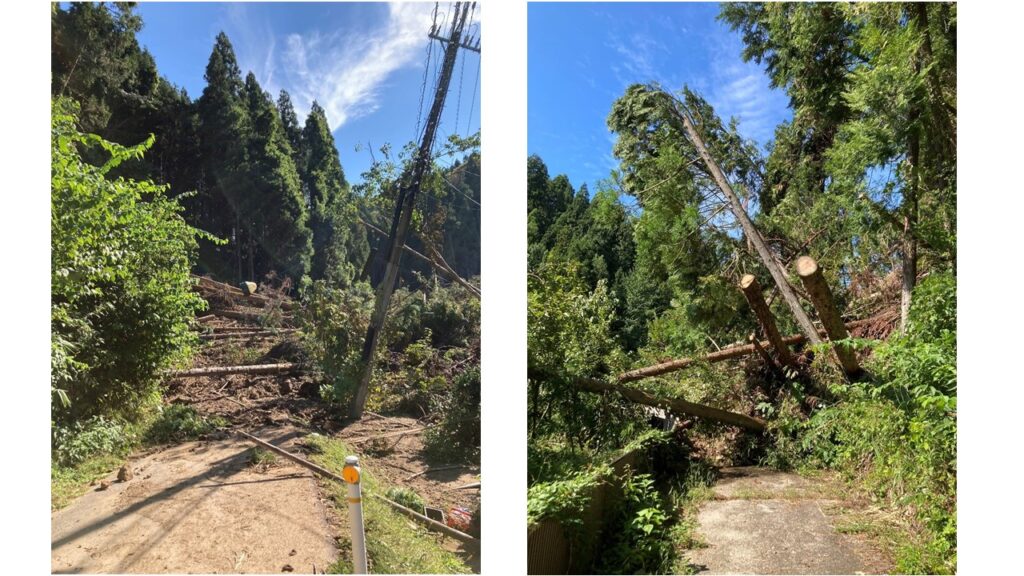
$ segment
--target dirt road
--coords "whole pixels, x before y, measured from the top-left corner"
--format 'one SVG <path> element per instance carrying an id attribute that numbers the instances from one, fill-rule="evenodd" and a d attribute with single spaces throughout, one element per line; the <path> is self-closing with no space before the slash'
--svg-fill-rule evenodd
<path id="1" fill-rule="evenodd" d="M 250 462 L 252 445 L 231 435 L 223 438 L 184 443 L 128 462 L 134 477 L 126 482 L 112 482 L 106 490 L 93 489 L 64 509 L 52 514 L 51 570 L 56 573 L 224 573 L 280 573 L 291 569 L 302 574 L 325 569 L 338 555 L 326 510 L 311 472 L 279 458 L 271 467 L 255 466 Z M 262 438 L 291 450 L 295 429 L 279 428 L 260 432 Z"/>

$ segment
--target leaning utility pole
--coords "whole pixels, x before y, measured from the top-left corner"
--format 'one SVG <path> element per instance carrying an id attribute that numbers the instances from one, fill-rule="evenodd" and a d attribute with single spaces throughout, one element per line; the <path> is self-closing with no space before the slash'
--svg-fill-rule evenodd
<path id="1" fill-rule="evenodd" d="M 377 282 L 375 305 L 361 355 L 362 373 L 359 384 L 349 410 L 349 417 L 356 419 L 361 418 L 366 402 L 373 370 L 373 360 L 397 278 L 401 257 L 407 238 L 416 196 L 432 160 L 432 148 L 456 62 L 458 50 L 462 48 L 479 52 L 479 40 L 475 44 L 462 37 L 469 18 L 470 7 L 475 8 L 475 2 L 455 2 L 452 20 L 447 36 L 442 38 L 437 22 L 436 7 L 434 23 L 429 34 L 429 38 L 440 40 L 445 46 L 444 58 L 434 97 L 421 142 L 411 168 L 404 174 L 394 211 L 388 240 L 375 257 L 371 277 L 372 281 Z"/>
<path id="2" fill-rule="evenodd" d="M 682 123 L 687 136 L 694 145 L 718 186 L 727 198 L 733 213 L 741 225 L 747 237 L 754 247 L 763 263 L 771 275 L 784 299 L 789 306 L 801 330 L 811 344 L 821 344 L 822 340 L 806 311 L 802 308 L 795 292 L 789 283 L 784 270 L 777 262 L 749 217 L 721 169 L 710 154 L 686 111 L 677 109 L 674 105 L 675 100 L 670 94 L 662 92 L 670 100 L 669 109 Z"/>

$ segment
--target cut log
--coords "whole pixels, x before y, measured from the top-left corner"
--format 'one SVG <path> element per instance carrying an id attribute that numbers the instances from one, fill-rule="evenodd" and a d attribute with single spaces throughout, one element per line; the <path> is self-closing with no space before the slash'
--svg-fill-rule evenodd
<path id="1" fill-rule="evenodd" d="M 222 292 L 249 303 L 256 304 L 262 307 L 276 301 L 269 296 L 256 293 L 246 294 L 242 288 L 219 282 L 206 277 L 198 276 L 194 276 L 197 280 L 197 287 L 201 293 L 204 289 L 209 291 Z M 298 306 L 295 302 L 288 299 L 282 299 L 276 302 L 284 309 L 289 310 L 295 310 Z"/>
<path id="2" fill-rule="evenodd" d="M 719 351 L 695 358 L 680 358 L 645 367 L 632 370 L 618 375 L 616 379 L 620 384 L 681 370 L 697 362 L 705 361 L 710 363 L 714 363 L 756 353 L 756 348 L 750 344 L 726 347 Z M 846 328 L 850 330 L 880 321 L 890 319 L 886 312 L 877 316 L 847 323 Z M 806 337 L 802 334 L 785 336 L 782 340 L 786 345 L 794 346 L 806 342 Z M 765 347 L 770 346 L 769 341 L 761 341 L 760 346 Z M 823 329 L 820 333 L 824 333 Z"/>
<path id="3" fill-rule="evenodd" d="M 235 374 L 246 374 L 250 375 L 269 374 L 280 374 L 294 372 L 300 370 L 299 364 L 293 363 L 280 363 L 278 364 L 248 365 L 246 366 L 220 366 L 196 368 L 186 370 L 172 371 L 166 373 L 167 377 L 174 378 L 208 376 L 219 376 Z"/>
<path id="4" fill-rule="evenodd" d="M 796 261 L 796 270 L 816 310 L 827 335 L 830 341 L 837 342 L 849 338 L 849 334 L 834 303 L 832 293 L 815 260 L 808 256 L 803 256 Z M 853 375 L 859 373 L 860 369 L 854 350 L 846 346 L 834 345 L 834 351 L 842 367 L 847 374 Z"/>
<path id="5" fill-rule="evenodd" d="M 366 436 L 354 438 L 343 439 L 344 442 L 351 444 L 359 443 L 370 440 L 391 437 L 401 435 L 417 433 L 421 432 L 430 427 L 419 427 L 399 430 L 381 434 L 370 436 Z"/>
<path id="6" fill-rule="evenodd" d="M 228 332 L 208 334 L 201 334 L 199 339 L 208 341 L 212 340 L 239 339 L 265 337 L 272 337 L 294 332 L 296 331 L 292 329 L 290 330 L 265 330 Z"/>
<path id="7" fill-rule="evenodd" d="M 595 379 L 583 379 L 576 382 L 577 387 L 583 390 L 596 393 L 616 392 L 631 402 L 664 409 L 679 415 L 693 416 L 758 432 L 764 431 L 766 425 L 764 421 L 758 418 L 690 402 L 680 398 L 670 399 L 658 398 L 642 390 Z"/>
<path id="8" fill-rule="evenodd" d="M 747 273 L 740 281 L 740 287 L 750 307 L 755 314 L 767 338 L 778 355 L 783 365 L 790 366 L 795 366 L 795 360 L 788 347 L 783 341 L 771 312 L 765 300 L 760 286 L 755 276 Z"/>
<path id="9" fill-rule="evenodd" d="M 447 465 L 449 466 L 431 467 L 411 475 L 406 478 L 405 481 L 409 481 L 420 476 L 436 472 L 448 470 L 452 470 L 466 468 L 468 467 L 464 465 Z"/>

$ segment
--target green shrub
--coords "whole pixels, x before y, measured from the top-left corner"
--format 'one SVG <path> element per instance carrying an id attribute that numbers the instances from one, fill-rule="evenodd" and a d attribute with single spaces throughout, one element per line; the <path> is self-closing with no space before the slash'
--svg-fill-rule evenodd
<path id="1" fill-rule="evenodd" d="M 226 425 L 226 422 L 219 418 L 207 418 L 199 414 L 190 406 L 182 404 L 173 404 L 163 408 L 156 419 L 145 432 L 144 439 L 147 443 L 156 444 L 179 442 L 196 438 L 213 431 L 217 428 Z"/>
<path id="2" fill-rule="evenodd" d="M 433 400 L 433 412 L 441 415 L 441 421 L 428 431 L 425 438 L 427 450 L 437 455 L 457 459 L 473 461 L 479 458 L 481 438 L 480 422 L 480 372 L 478 366 L 471 368 L 455 377 L 450 388 Z"/>
<path id="3" fill-rule="evenodd" d="M 479 339 L 480 313 L 480 300 L 465 288 L 457 284 L 442 286 L 436 280 L 432 283 L 425 283 L 421 289 L 413 291 L 403 288 L 395 291 L 392 300 L 392 306 L 383 338 L 388 349 L 397 352 L 403 351 L 406 347 L 429 336 L 430 345 L 435 348 L 462 347 L 472 346 Z"/>
<path id="4" fill-rule="evenodd" d="M 137 440 L 136 436 L 124 423 L 99 416 L 95 416 L 86 420 L 75 422 L 65 427 L 52 427 L 52 457 L 53 463 L 63 467 L 75 466 L 94 456 L 106 454 L 120 455 L 126 452 Z"/>
<path id="5" fill-rule="evenodd" d="M 321 395 L 326 402 L 347 403 L 356 389 L 362 368 L 361 353 L 374 303 L 374 295 L 369 283 L 355 283 L 344 289 L 334 287 L 324 281 L 316 281 L 309 285 L 304 292 L 305 304 L 302 312 L 303 344 L 322 377 Z"/>
<path id="6" fill-rule="evenodd" d="M 628 470 L 622 480 L 623 497 L 615 516 L 613 527 L 604 531 L 607 541 L 604 546 L 607 551 L 601 558 L 599 573 L 641 574 L 670 572 L 675 562 L 675 543 L 672 537 L 671 518 L 661 495 L 655 486 L 654 478 L 648 474 L 636 474 Z"/>
<path id="7" fill-rule="evenodd" d="M 77 105 L 63 98 L 52 101 L 51 142 L 51 369 L 52 418 L 56 423 L 82 420 L 101 415 L 131 415 L 156 397 L 159 372 L 186 358 L 196 340 L 188 324 L 205 302 L 191 290 L 190 270 L 197 248 L 197 238 L 201 233 L 184 223 L 178 201 L 167 197 L 168 188 L 151 182 L 109 178 L 108 172 L 128 159 L 140 158 L 153 142 L 153 138 L 135 147 L 125 147 L 76 130 Z M 81 151 L 101 149 L 110 159 L 101 167 L 83 161 Z"/>
<path id="8" fill-rule="evenodd" d="M 415 511 L 423 513 L 425 504 L 422 498 L 414 491 L 410 489 L 401 487 L 392 487 L 386 492 L 386 497 L 390 500 Z"/>
<path id="9" fill-rule="evenodd" d="M 872 381 L 846 387 L 839 402 L 816 413 L 806 422 L 778 419 L 774 427 L 779 431 L 775 454 L 790 461 L 801 459 L 807 465 L 837 469 L 864 487 L 874 498 L 907 511 L 911 521 L 896 552 L 897 570 L 907 573 L 950 573 L 956 571 L 956 285 L 953 276 L 941 274 L 926 278 L 915 291 L 907 331 L 877 346 L 869 368 L 875 375 Z"/>
<path id="10" fill-rule="evenodd" d="M 530 527 L 546 519 L 556 519 L 571 534 L 582 527 L 582 515 L 592 495 L 594 489 L 611 470 L 605 466 L 573 474 L 562 480 L 537 483 L 531 486 L 528 491 L 528 523 Z"/>

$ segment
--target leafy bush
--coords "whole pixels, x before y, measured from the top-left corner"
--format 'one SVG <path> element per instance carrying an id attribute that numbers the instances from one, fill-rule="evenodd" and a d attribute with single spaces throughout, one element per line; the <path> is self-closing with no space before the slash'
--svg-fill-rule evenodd
<path id="1" fill-rule="evenodd" d="M 103 454 L 119 455 L 125 452 L 137 439 L 130 429 L 121 422 L 100 416 L 95 416 L 86 420 L 75 422 L 65 427 L 52 427 L 52 459 L 55 464 L 65 467 L 76 466 L 92 456 Z"/>
<path id="2" fill-rule="evenodd" d="M 387 498 L 401 505 L 418 512 L 423 513 L 425 504 L 423 499 L 414 491 L 410 489 L 401 487 L 391 487 L 386 494 Z"/>
<path id="3" fill-rule="evenodd" d="M 915 291 L 907 332 L 878 345 L 871 365 L 876 381 L 849 387 L 839 403 L 817 412 L 806 423 L 779 418 L 780 441 L 775 450 L 789 461 L 800 459 L 812 466 L 837 469 L 861 483 L 873 497 L 911 512 L 911 520 L 906 541 L 896 551 L 898 571 L 910 573 L 950 573 L 956 570 L 956 336 L 955 279 L 948 275 L 937 275 L 924 280 Z M 799 451 L 793 449 L 793 441 L 799 443 Z"/>
<path id="4" fill-rule="evenodd" d="M 645 474 L 637 474 L 627 471 L 622 482 L 623 498 L 614 522 L 618 529 L 604 531 L 611 536 L 607 545 L 608 552 L 602 556 L 603 567 L 599 569 L 599 573 L 611 573 L 632 574 L 670 572 L 675 560 L 675 543 L 671 537 L 671 520 L 652 476 Z"/>
<path id="5" fill-rule="evenodd" d="M 382 340 L 388 349 L 399 353 L 411 344 L 430 336 L 430 345 L 436 348 L 461 347 L 472 346 L 474 341 L 479 340 L 480 312 L 480 300 L 460 285 L 441 286 L 436 280 L 431 284 L 424 284 L 421 289 L 413 291 L 403 288 L 395 291 L 392 300 L 392 306 Z"/>
<path id="6" fill-rule="evenodd" d="M 306 306 L 302 310 L 303 343 L 321 374 L 325 385 L 321 386 L 321 395 L 327 402 L 346 403 L 356 389 L 361 371 L 361 350 L 373 309 L 374 295 L 369 283 L 355 283 L 345 289 L 336 288 L 324 281 L 315 281 L 305 291 Z"/>
<path id="7" fill-rule="evenodd" d="M 537 483 L 530 487 L 528 493 L 528 523 L 531 527 L 545 519 L 556 519 L 570 532 L 582 528 L 582 514 L 590 499 L 594 489 L 610 471 L 610 467 L 599 467 L 593 469 L 573 474 L 562 480 Z"/>
<path id="8" fill-rule="evenodd" d="M 596 395 L 580 392 L 574 384 L 580 378 L 605 376 L 625 368 L 628 361 L 611 334 L 614 303 L 602 280 L 592 292 L 584 283 L 576 266 L 570 265 L 547 264 L 529 278 L 528 309 L 528 399 L 530 436 L 562 435 L 575 445 L 596 448 L 618 445 L 631 434 L 639 419 L 639 410 L 634 406 L 610 395 Z"/>
<path id="9" fill-rule="evenodd" d="M 226 424 L 223 420 L 216 418 L 207 418 L 199 414 L 190 406 L 182 404 L 172 404 L 161 410 L 157 418 L 146 431 L 144 438 L 146 442 L 153 444 L 180 442 L 198 437 L 213 431 L 217 428 Z"/>
<path id="10" fill-rule="evenodd" d="M 103 415 L 130 415 L 156 396 L 159 372 L 186 358 L 196 339 L 188 324 L 205 302 L 191 290 L 190 270 L 200 232 L 185 224 L 178 201 L 167 197 L 168 188 L 151 182 L 108 178 L 108 172 L 126 160 L 140 158 L 153 143 L 153 138 L 135 147 L 125 147 L 76 130 L 77 105 L 63 98 L 52 102 L 51 141 L 51 369 L 52 418 L 56 422 L 68 422 Z M 98 149 L 110 156 L 103 166 L 93 166 L 82 159 L 81 151 Z"/>
<path id="11" fill-rule="evenodd" d="M 441 415 L 441 421 L 427 432 L 425 439 L 427 450 L 439 455 L 445 455 L 455 459 L 474 460 L 479 458 L 481 438 L 480 425 L 480 373 L 478 365 L 458 375 L 454 380 L 451 387 L 434 400 L 433 411 Z"/>

